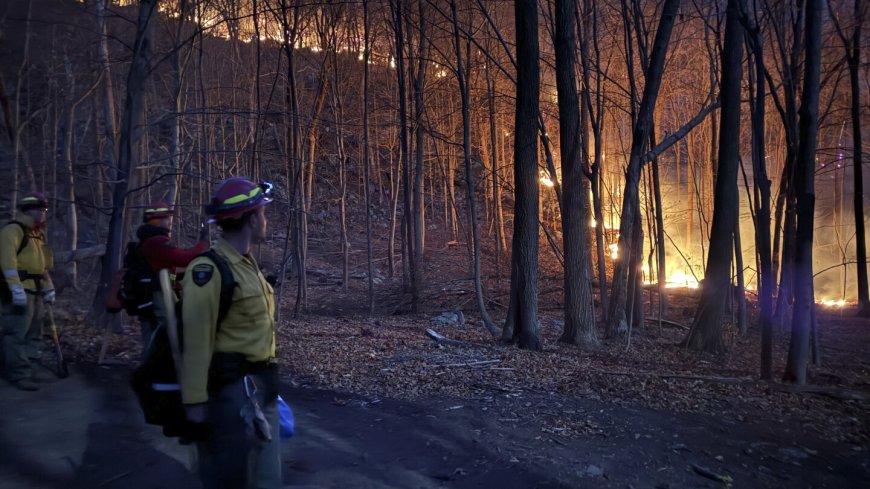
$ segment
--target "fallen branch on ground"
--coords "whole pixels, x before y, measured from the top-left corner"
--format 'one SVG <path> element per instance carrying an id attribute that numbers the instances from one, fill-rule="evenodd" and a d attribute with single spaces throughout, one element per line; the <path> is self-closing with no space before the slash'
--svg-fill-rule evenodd
<path id="1" fill-rule="evenodd" d="M 661 321 L 662 324 L 685 330 L 689 330 L 689 327 L 679 323 L 673 321 L 667 320 L 663 318 Z M 660 320 L 657 318 L 646 317 L 645 320 L 648 323 L 653 324 L 657 324 Z"/>
<path id="2" fill-rule="evenodd" d="M 670 378 L 688 380 L 698 380 L 711 382 L 728 383 L 738 384 L 753 381 L 753 378 L 748 376 L 744 377 L 730 377 L 706 376 L 683 374 L 661 374 L 653 372 L 644 372 L 640 371 L 636 372 L 627 372 L 609 371 L 595 370 L 595 372 L 608 375 L 628 376 L 639 375 L 653 376 L 665 379 Z"/>
<path id="3" fill-rule="evenodd" d="M 869 401 L 870 397 L 867 393 L 843 388 L 812 385 L 794 385 L 771 383 L 772 388 L 778 391 L 792 393 L 804 393 L 820 395 L 839 400 Z"/>
<path id="4" fill-rule="evenodd" d="M 479 366 L 500 363 L 501 360 L 486 360 L 467 362 L 463 363 L 445 364 L 436 364 L 427 366 L 433 368 L 438 367 L 458 367 Z"/>
<path id="5" fill-rule="evenodd" d="M 733 481 L 732 477 L 728 475 L 723 475 L 717 474 L 706 468 L 702 466 L 695 464 L 691 464 L 691 468 L 698 474 L 706 478 L 726 484 L 726 486 L 730 486 Z"/>

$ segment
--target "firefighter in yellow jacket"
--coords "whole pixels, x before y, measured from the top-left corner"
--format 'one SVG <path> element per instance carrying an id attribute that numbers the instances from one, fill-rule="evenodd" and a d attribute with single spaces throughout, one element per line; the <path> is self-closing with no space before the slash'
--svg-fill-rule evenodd
<path id="1" fill-rule="evenodd" d="M 5 282 L 3 300 L 2 327 L 5 363 L 4 374 L 7 380 L 21 390 L 32 391 L 38 390 L 38 386 L 33 382 L 31 359 L 36 358 L 41 338 L 41 327 L 43 320 L 43 304 L 54 302 L 55 292 L 48 271 L 48 261 L 45 251 L 45 239 L 43 229 L 46 221 L 47 199 L 42 193 L 29 192 L 18 201 L 19 215 L 0 229 L 0 264 Z"/>
<path id="2" fill-rule="evenodd" d="M 208 256 L 199 256 L 188 265 L 183 281 L 183 351 L 180 381 L 187 417 L 198 433 L 199 474 L 204 488 L 282 488 L 277 403 L 277 381 L 275 335 L 275 301 L 273 289 L 267 282 L 252 254 L 253 245 L 265 239 L 267 222 L 264 205 L 271 201 L 269 184 L 255 184 L 247 179 L 236 177 L 224 181 L 216 190 L 208 209 L 222 231 L 222 236 L 212 248 L 227 265 L 236 283 L 231 303 L 222 321 L 218 324 L 221 287 L 221 276 L 218 266 Z"/>

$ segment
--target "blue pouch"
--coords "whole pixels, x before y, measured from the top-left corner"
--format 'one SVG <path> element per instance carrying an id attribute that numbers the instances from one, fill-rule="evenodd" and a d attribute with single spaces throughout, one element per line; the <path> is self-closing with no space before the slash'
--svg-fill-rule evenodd
<path id="1" fill-rule="evenodd" d="M 283 398 L 279 395 L 277 399 L 278 404 L 278 408 L 280 431 L 280 439 L 285 440 L 290 438 L 294 435 L 295 429 L 295 420 L 293 412 L 289 405 L 283 400 Z"/>

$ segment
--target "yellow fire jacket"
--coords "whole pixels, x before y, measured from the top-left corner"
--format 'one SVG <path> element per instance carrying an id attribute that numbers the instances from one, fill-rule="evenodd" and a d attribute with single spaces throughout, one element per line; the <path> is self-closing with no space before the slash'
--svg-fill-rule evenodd
<path id="1" fill-rule="evenodd" d="M 4 224 L 0 232 L 0 269 L 2 269 L 5 280 L 10 287 L 23 286 L 24 289 L 33 291 L 37 289 L 36 282 L 32 279 L 20 280 L 19 271 L 29 274 L 42 276 L 42 289 L 53 288 L 48 271 L 50 265 L 46 250 L 44 232 L 33 228 L 33 221 L 29 216 L 21 215 L 16 220 L 24 225 L 25 229 L 15 224 Z M 26 246 L 18 253 L 19 246 L 24 238 L 25 231 L 29 238 Z"/>
<path id="2" fill-rule="evenodd" d="M 248 361 L 257 362 L 272 360 L 276 356 L 275 337 L 275 301 L 273 288 L 266 281 L 253 257 L 244 256 L 221 238 L 213 249 L 225 259 L 238 285 L 234 290 L 232 303 L 222 323 L 217 328 L 217 322 L 220 299 L 221 277 L 217 267 L 208 257 L 198 257 L 188 265 L 182 283 L 183 351 L 182 370 L 180 376 L 183 402 L 188 405 L 208 401 L 207 387 L 209 366 L 214 352 L 241 353 Z"/>

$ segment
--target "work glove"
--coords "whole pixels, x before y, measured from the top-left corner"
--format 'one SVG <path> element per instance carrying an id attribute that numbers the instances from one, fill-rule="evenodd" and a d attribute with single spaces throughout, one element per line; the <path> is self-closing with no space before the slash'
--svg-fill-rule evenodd
<path id="1" fill-rule="evenodd" d="M 43 290 L 43 297 L 44 303 L 49 304 L 53 304 L 55 300 L 56 296 L 55 290 L 52 288 L 48 289 Z"/>
<path id="2" fill-rule="evenodd" d="M 12 304 L 14 313 L 21 314 L 26 309 L 27 305 L 27 295 L 24 289 L 21 285 L 10 286 L 12 299 Z"/>
<path id="3" fill-rule="evenodd" d="M 209 440 L 212 430 L 211 426 L 207 421 L 207 403 L 196 404 L 184 405 L 186 421 L 184 428 L 184 432 L 181 436 L 180 441 L 183 446 L 195 442 L 205 442 Z"/>

